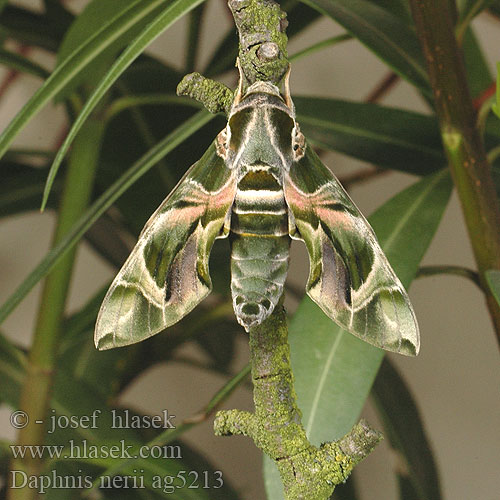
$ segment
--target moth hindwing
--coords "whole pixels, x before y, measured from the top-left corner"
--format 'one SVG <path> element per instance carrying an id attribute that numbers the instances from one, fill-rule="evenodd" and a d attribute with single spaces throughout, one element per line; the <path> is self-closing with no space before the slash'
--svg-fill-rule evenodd
<path id="1" fill-rule="evenodd" d="M 198 304 L 212 289 L 207 263 L 215 238 L 229 236 L 231 247 L 231 287 L 234 311 L 239 322 L 248 330 L 262 323 L 272 312 L 282 294 L 288 267 L 290 238 L 304 240 L 310 256 L 310 270 L 307 292 L 326 314 L 343 328 L 375 346 L 414 356 L 419 350 L 418 326 L 408 296 L 384 255 L 370 226 L 337 180 L 307 145 L 298 125 L 286 81 L 284 97 L 270 82 L 256 82 L 243 92 L 241 80 L 226 126 L 206 153 L 188 172 L 147 223 L 134 250 L 113 282 L 103 302 L 96 326 L 96 343 L 99 348 L 108 348 L 137 342 L 154 334 L 178 321 Z"/>

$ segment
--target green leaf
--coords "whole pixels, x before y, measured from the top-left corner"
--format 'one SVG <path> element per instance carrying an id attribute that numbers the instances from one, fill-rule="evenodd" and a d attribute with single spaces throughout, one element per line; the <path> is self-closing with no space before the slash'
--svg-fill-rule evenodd
<path id="1" fill-rule="evenodd" d="M 178 19 L 202 2 L 204 0 L 175 0 L 166 7 L 128 47 L 113 65 L 98 85 L 84 106 L 70 130 L 65 140 L 60 148 L 49 173 L 44 198 L 42 202 L 42 210 L 47 200 L 48 196 L 59 166 L 76 135 L 88 117 L 94 109 L 100 100 L 112 85 L 127 68 L 142 52 L 149 44 Z"/>
<path id="2" fill-rule="evenodd" d="M 26 358 L 24 353 L 10 342 L 4 335 L 0 333 L 0 377 L 2 381 L 0 385 L 0 402 L 4 402 L 13 408 L 18 407 L 20 388 L 24 378 L 24 369 L 26 362 Z"/>
<path id="3" fill-rule="evenodd" d="M 90 419 L 83 425 L 73 428 L 55 425 L 54 432 L 47 432 L 47 444 L 66 447 L 60 456 L 70 455 L 70 441 L 73 441 L 73 458 L 66 458 L 50 464 L 58 469 L 72 470 L 72 465 L 84 465 L 85 470 L 94 470 L 94 477 L 98 476 L 102 469 L 124 461 L 120 458 L 114 459 L 99 456 L 94 459 L 89 451 L 83 457 L 83 447 L 95 446 L 99 455 L 112 446 L 132 446 L 126 451 L 133 455 L 144 443 L 139 433 L 129 425 L 114 425 L 112 410 L 98 392 L 81 380 L 75 379 L 70 372 L 60 369 L 57 374 L 47 420 L 47 430 L 52 430 L 53 417 L 92 417 L 96 411 L 95 427 Z M 203 471 L 207 470 L 213 476 L 215 468 L 204 458 L 185 444 L 176 441 L 169 444 L 178 448 L 171 448 L 175 454 L 180 450 L 180 454 L 170 459 L 158 458 L 148 458 L 133 460 L 121 472 L 133 476 L 144 476 L 145 488 L 152 489 L 152 479 L 155 474 L 162 477 L 171 475 L 176 476 L 181 470 L 188 471 L 193 470 L 199 472 L 199 477 L 203 478 Z M 13 362 L 4 363 L 5 355 L 12 348 L 5 345 L 4 340 L 0 335 L 0 373 L 3 377 L 6 373 L 10 391 L 15 394 L 19 393 L 24 371 L 19 363 L 12 370 Z M 208 499 L 212 498 L 211 489 L 200 488 L 175 489 L 184 499 Z M 217 490 L 217 498 L 237 500 L 238 496 L 225 477 L 224 486 Z M 115 410 L 124 423 L 125 414 L 123 410 Z M 163 497 L 172 498 L 169 493 L 156 490 Z M 77 447 L 81 450 L 82 458 L 77 457 Z M 129 417 L 136 414 L 128 410 Z M 92 469 L 87 468 L 93 464 L 97 466 Z M 5 392 L 3 383 L 0 391 Z"/>
<path id="4" fill-rule="evenodd" d="M 164 5 L 163 0 L 136 0 L 132 6 L 124 11 L 101 29 L 95 32 L 89 40 L 75 51 L 59 66 L 10 123 L 0 137 L 0 155 L 1 157 L 18 134 L 38 111 L 69 84 L 77 75 L 85 71 L 90 64 L 109 46 L 139 23 L 158 7 Z M 172 12 L 171 22 L 193 7 L 193 0 L 176 0 L 163 12 L 162 19 L 167 13 Z"/>
<path id="5" fill-rule="evenodd" d="M 407 466 L 402 469 L 409 475 L 410 483 L 405 489 L 413 488 L 416 493 L 415 498 L 421 498 L 439 500 L 441 496 L 437 468 L 417 407 L 404 381 L 389 360 L 385 358 L 376 377 L 371 393 L 384 426 L 384 432 L 392 448 L 397 451 L 401 459 L 405 461 Z"/>
<path id="6" fill-rule="evenodd" d="M 303 416 L 302 422 L 312 443 L 318 445 L 322 442 L 340 438 L 355 424 L 383 358 L 384 352 L 343 331 L 324 314 L 310 299 L 306 297 L 300 305 L 290 324 L 290 347 L 298 404 Z M 377 210 L 369 219 L 377 235 L 382 248 L 405 287 L 409 286 L 417 271 L 420 262 L 433 238 L 450 197 L 452 184 L 447 169 L 426 177 L 398 194 Z M 267 494 L 274 500 L 280 498 L 281 484 L 274 464 L 267 459 L 265 467 Z"/>
<path id="7" fill-rule="evenodd" d="M 87 4 L 82 12 L 68 30 L 58 51 L 57 67 L 73 56 L 96 32 L 104 29 L 115 21 L 125 11 L 134 6 L 137 0 L 93 0 Z M 127 30 L 102 51 L 87 67 L 85 72 L 80 72 L 57 96 L 57 100 L 63 99 L 81 83 L 86 82 L 92 87 L 97 83 L 109 68 L 118 53 L 122 49 L 145 28 L 147 24 L 160 14 L 164 7 L 160 5 L 155 8 L 134 25 L 131 29 Z"/>
<path id="8" fill-rule="evenodd" d="M 54 266 L 63 255 L 75 245 L 88 229 L 113 203 L 116 199 L 142 175 L 150 169 L 154 164 L 188 137 L 213 118 L 207 111 L 201 111 L 180 126 L 129 168 L 122 177 L 117 180 L 107 191 L 94 202 L 62 240 L 44 258 L 0 308 L 0 323 L 5 319 L 40 279 L 44 277 Z"/>
<path id="9" fill-rule="evenodd" d="M 208 415 L 216 409 L 238 386 L 250 374 L 250 366 L 247 365 L 231 378 L 211 399 L 201 412 L 205 415 Z M 185 421 L 173 429 L 166 429 L 146 443 L 149 448 L 156 447 L 163 447 L 194 426 L 196 422 L 190 421 Z M 110 464 L 103 473 L 104 476 L 114 476 L 118 474 L 122 474 L 132 467 L 139 469 L 141 466 L 141 460 L 122 459 L 114 460 L 114 463 Z M 225 484 L 225 488 L 222 490 L 217 489 L 217 498 L 236 498 L 236 494 L 232 488 Z M 93 486 L 96 487 L 96 482 Z"/>
<path id="10" fill-rule="evenodd" d="M 459 14 L 460 19 L 458 29 L 463 25 L 468 25 L 472 20 L 475 17 L 479 14 L 484 10 L 490 7 L 496 0 L 463 0 L 461 8 Z"/>
<path id="11" fill-rule="evenodd" d="M 375 0 L 373 3 L 397 16 L 408 25 L 413 25 L 413 21 L 409 4 L 408 0 Z"/>
<path id="12" fill-rule="evenodd" d="M 485 273 L 486 280 L 500 308 L 500 270 L 487 270 Z"/>
<path id="13" fill-rule="evenodd" d="M 424 175 L 441 169 L 447 162 L 442 146 L 438 124 L 435 117 L 374 104 L 353 102 L 332 99 L 303 97 L 295 97 L 294 102 L 297 108 L 297 119 L 307 139 L 316 145 L 326 149 L 332 149 L 378 165 L 420 175 Z"/>
<path id="14" fill-rule="evenodd" d="M 463 44 L 464 57 L 470 90 L 473 97 L 478 97 L 492 84 L 493 78 L 490 71 L 489 65 L 486 59 L 472 28 L 470 27 L 465 33 Z"/>
<path id="15" fill-rule="evenodd" d="M 351 40 L 353 38 L 349 33 L 339 35 L 323 40 L 289 56 L 289 61 L 293 62 L 301 58 L 323 49 L 329 47 L 333 46 L 345 41 Z"/>
<path id="16" fill-rule="evenodd" d="M 393 13 L 380 7 L 369 0 L 303 0 L 306 4 L 310 5 L 336 21 L 356 37 L 382 60 L 386 62 L 394 71 L 414 85 L 426 96 L 431 97 L 431 93 L 426 70 L 418 39 L 415 33 L 409 26 Z"/>
<path id="17" fill-rule="evenodd" d="M 2 181 L 0 184 L 0 211 L 1 217 L 38 209 L 43 191 L 48 169 L 32 167 L 23 163 L 16 161 L 2 161 L 0 164 L 0 169 L 2 173 Z M 57 196 L 52 201 L 57 200 L 60 192 L 62 183 L 58 179 L 54 185 Z"/>
<path id="18" fill-rule="evenodd" d="M 43 79 L 47 78 L 49 76 L 49 72 L 41 66 L 18 54 L 8 51 L 4 49 L 0 48 L 0 63 L 6 66 L 18 71 L 36 76 Z"/>
<path id="19" fill-rule="evenodd" d="M 0 33 L 19 42 L 40 47 L 50 51 L 56 51 L 71 21 L 72 17 L 63 19 L 55 18 L 48 12 L 39 14 L 26 9 L 11 5 L 6 5 L 0 16 Z"/>

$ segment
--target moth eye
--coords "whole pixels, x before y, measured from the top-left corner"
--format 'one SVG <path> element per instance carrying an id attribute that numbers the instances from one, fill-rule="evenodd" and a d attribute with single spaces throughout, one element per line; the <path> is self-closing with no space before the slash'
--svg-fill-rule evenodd
<path id="1" fill-rule="evenodd" d="M 296 143 L 293 147 L 293 150 L 296 151 L 299 149 L 299 145 L 297 144 Z"/>

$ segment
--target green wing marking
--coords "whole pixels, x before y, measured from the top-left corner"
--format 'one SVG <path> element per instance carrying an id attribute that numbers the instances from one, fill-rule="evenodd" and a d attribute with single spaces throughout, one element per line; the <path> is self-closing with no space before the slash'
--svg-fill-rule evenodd
<path id="1" fill-rule="evenodd" d="M 293 164 L 284 179 L 285 198 L 291 213 L 290 233 L 292 237 L 304 240 L 310 256 L 310 273 L 306 292 L 322 309 L 325 313 L 343 328 L 362 339 L 378 347 L 408 355 L 417 355 L 419 348 L 419 335 L 417 322 L 406 291 L 395 274 L 377 241 L 374 232 L 336 178 L 322 163 L 312 149 L 308 147 L 304 156 Z"/>
<path id="2" fill-rule="evenodd" d="M 229 222 L 228 215 L 236 193 L 236 180 L 233 172 L 226 167 L 224 160 L 217 155 L 213 143 L 202 158 L 192 166 L 184 177 L 151 217 L 145 226 L 134 249 L 110 287 L 99 312 L 95 333 L 95 342 L 99 350 L 136 343 L 157 333 L 178 321 L 195 307 L 212 290 L 208 266 L 210 252 L 215 239 L 227 235 Z"/>

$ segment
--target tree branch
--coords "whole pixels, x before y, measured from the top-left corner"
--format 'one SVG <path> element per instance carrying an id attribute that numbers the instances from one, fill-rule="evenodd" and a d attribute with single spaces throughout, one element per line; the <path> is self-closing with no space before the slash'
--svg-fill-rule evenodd
<path id="1" fill-rule="evenodd" d="M 284 488 L 285 498 L 291 500 L 323 500 L 329 498 L 336 485 L 345 482 L 355 465 L 369 454 L 381 439 L 381 434 L 373 430 L 363 421 L 354 426 L 341 440 L 322 444 L 319 448 L 309 443 L 303 426 L 294 388 L 291 366 L 285 310 L 280 304 L 270 317 L 260 325 L 250 330 L 250 354 L 254 392 L 255 413 L 237 410 L 219 411 L 216 416 L 214 427 L 216 435 L 244 435 L 252 438 L 256 446 L 274 460 L 280 473 Z"/>
<path id="2" fill-rule="evenodd" d="M 500 269 L 500 213 L 495 189 L 491 174 L 491 167 L 487 159 L 482 140 L 476 125 L 476 117 L 471 96 L 468 88 L 462 53 L 455 38 L 453 21 L 454 15 L 451 9 L 449 0 L 410 0 L 411 7 L 418 35 L 423 49 L 436 105 L 436 111 L 440 125 L 442 139 L 454 181 L 461 203 L 482 286 L 485 291 L 489 311 L 500 343 L 500 309 L 485 282 L 485 272 L 489 269 Z"/>

